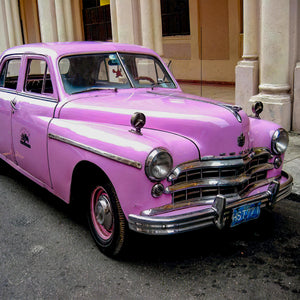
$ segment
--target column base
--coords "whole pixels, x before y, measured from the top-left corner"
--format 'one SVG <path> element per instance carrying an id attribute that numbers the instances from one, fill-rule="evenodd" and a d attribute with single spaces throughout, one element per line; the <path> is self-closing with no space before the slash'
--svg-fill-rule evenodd
<path id="1" fill-rule="evenodd" d="M 260 94 L 253 96 L 249 101 L 250 106 L 257 101 L 261 101 L 264 105 L 264 109 L 261 115 L 260 115 L 262 119 L 268 120 L 276 123 L 287 130 L 291 130 L 291 95 L 287 93 L 278 94 L 272 93 L 273 94 L 260 93 Z"/>
<path id="2" fill-rule="evenodd" d="M 245 59 L 239 62 L 235 69 L 236 75 L 235 99 L 235 103 L 241 106 L 247 114 L 252 114 L 251 105 L 248 100 L 253 96 L 257 94 L 258 92 L 258 62 L 257 60 L 251 60 Z"/>
<path id="3" fill-rule="evenodd" d="M 300 117 L 299 119 L 300 111 L 300 63 L 299 61 L 296 65 L 294 76 L 294 90 L 293 117 L 293 130 L 300 133 Z"/>

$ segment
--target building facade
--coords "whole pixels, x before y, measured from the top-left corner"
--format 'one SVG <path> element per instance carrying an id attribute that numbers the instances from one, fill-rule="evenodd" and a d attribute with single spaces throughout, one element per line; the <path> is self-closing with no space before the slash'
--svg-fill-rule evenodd
<path id="1" fill-rule="evenodd" d="M 258 100 L 263 101 L 265 109 L 261 117 L 279 122 L 285 128 L 300 131 L 300 121 L 296 118 L 300 110 L 300 12 L 300 4 L 298 0 L 0 0 L 0 27 L 3 31 L 0 43 L 0 50 L 24 43 L 84 40 L 111 40 L 115 42 L 139 44 L 153 49 L 167 61 L 172 61 L 171 68 L 176 78 L 184 82 L 202 82 L 236 84 L 236 103 L 243 106 L 251 114 L 251 104 Z"/>
<path id="2" fill-rule="evenodd" d="M 243 58 L 238 64 L 236 68 L 236 103 L 241 105 L 250 114 L 252 103 L 256 101 L 262 101 L 264 105 L 264 111 L 262 114 L 262 118 L 277 122 L 287 129 L 300 132 L 300 120 L 299 116 L 300 110 L 300 2 L 297 0 L 244 0 L 244 45 Z"/>

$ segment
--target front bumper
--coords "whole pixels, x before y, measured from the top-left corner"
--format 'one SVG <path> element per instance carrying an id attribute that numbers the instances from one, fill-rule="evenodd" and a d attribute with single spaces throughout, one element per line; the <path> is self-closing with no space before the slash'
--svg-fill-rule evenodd
<path id="1" fill-rule="evenodd" d="M 277 202 L 287 197 L 291 193 L 293 181 L 293 177 L 282 170 L 282 175 L 288 179 L 282 184 L 275 180 L 269 184 L 267 191 L 254 195 L 240 199 L 231 203 L 227 202 L 225 197 L 218 195 L 215 199 L 211 207 L 192 212 L 169 216 L 149 216 L 133 215 L 131 214 L 128 216 L 129 228 L 134 231 L 151 235 L 165 235 L 172 234 L 194 230 L 208 226 L 214 225 L 221 229 L 225 226 L 225 222 L 231 216 L 233 209 L 246 204 L 261 202 L 261 207 L 271 207 Z"/>

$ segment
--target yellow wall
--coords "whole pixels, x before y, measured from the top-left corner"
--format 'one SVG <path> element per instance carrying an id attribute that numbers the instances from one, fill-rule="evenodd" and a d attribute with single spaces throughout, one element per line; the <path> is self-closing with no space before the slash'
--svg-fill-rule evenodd
<path id="1" fill-rule="evenodd" d="M 163 37 L 164 49 L 164 57 L 172 60 L 172 71 L 177 79 L 192 80 L 196 80 L 228 82 L 235 82 L 235 67 L 240 58 L 241 50 L 240 41 L 241 21 L 240 0 L 189 0 L 190 18 L 190 36 L 185 36 Z"/>

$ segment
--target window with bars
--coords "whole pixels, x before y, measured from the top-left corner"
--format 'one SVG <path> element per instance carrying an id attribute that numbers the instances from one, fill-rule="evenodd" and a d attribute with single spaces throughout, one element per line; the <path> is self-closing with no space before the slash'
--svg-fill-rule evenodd
<path id="1" fill-rule="evenodd" d="M 106 41 L 112 39 L 111 20 L 110 11 L 110 5 L 106 5 L 100 6 L 100 0 L 83 0 L 83 18 L 84 24 L 85 40 L 90 41 L 96 40 L 99 41 Z"/>
<path id="2" fill-rule="evenodd" d="M 189 0 L 161 0 L 162 25 L 163 36 L 187 35 L 190 35 L 190 30 L 189 7 Z"/>

